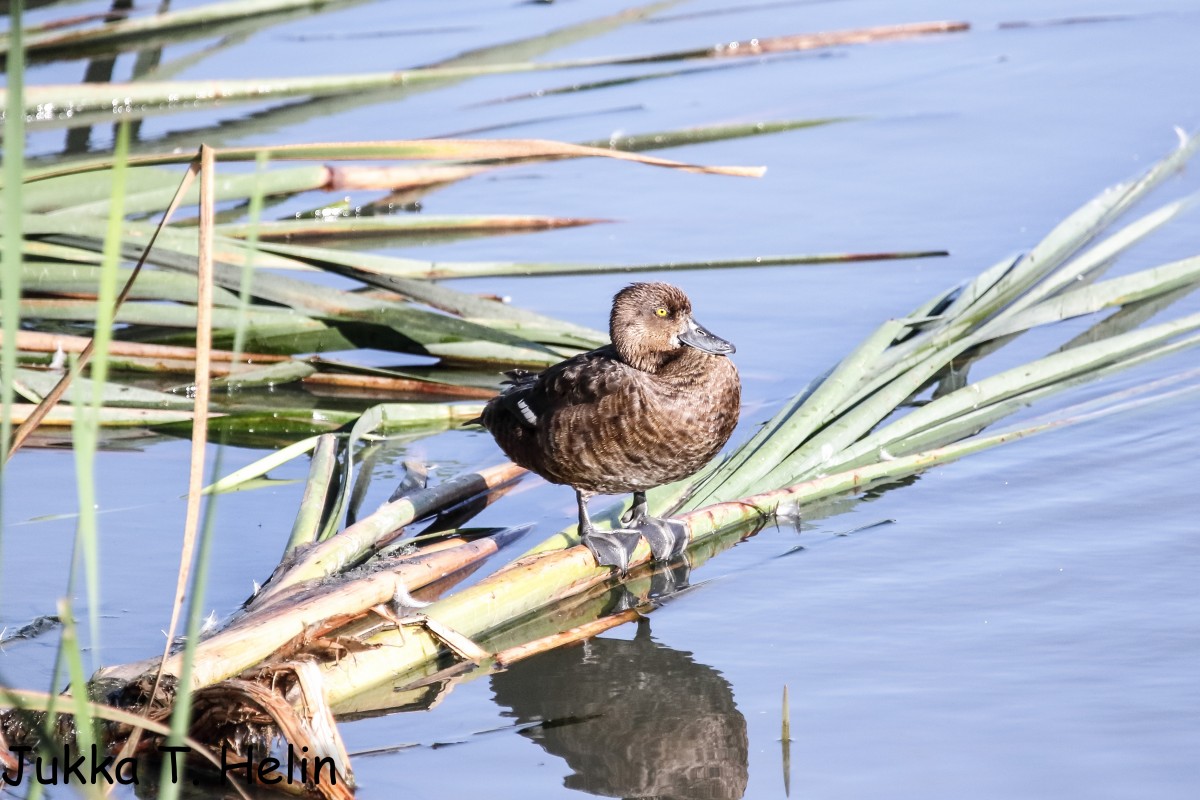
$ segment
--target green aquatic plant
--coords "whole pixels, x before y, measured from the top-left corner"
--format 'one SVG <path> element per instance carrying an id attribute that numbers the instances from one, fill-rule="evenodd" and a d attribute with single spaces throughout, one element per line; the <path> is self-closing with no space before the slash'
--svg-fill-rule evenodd
<path id="1" fill-rule="evenodd" d="M 352 386 L 368 382 L 354 366 L 300 355 L 370 346 L 437 357 L 446 366 L 493 365 L 543 367 L 571 353 L 603 344 L 604 334 L 430 282 L 432 278 L 799 264 L 929 256 L 938 252 L 773 256 L 673 264 L 615 265 L 510 263 L 436 263 L 343 249 L 364 236 L 414 229 L 477 233 L 583 224 L 591 220 L 502 216 L 442 218 L 409 215 L 262 222 L 253 216 L 245 223 L 213 223 L 214 280 L 212 318 L 215 342 L 236 352 L 214 354 L 223 370 L 218 383 L 223 391 L 301 382 Z M 26 291 L 37 295 L 21 299 L 19 310 L 31 324 L 15 335 L 20 357 L 31 366 L 44 366 L 53 352 L 74 346 L 61 334 L 64 323 L 88 329 L 102 309 L 124 327 L 121 337 L 139 342 L 114 342 L 117 367 L 174 371 L 183 376 L 193 371 L 195 351 L 154 350 L 195 344 L 198 245 L 194 228 L 174 218 L 200 204 L 193 180 L 197 171 L 195 155 L 172 153 L 136 157 L 122 174 L 138 215 L 155 211 L 158 222 L 101 217 L 113 204 L 97 198 L 112 189 L 113 160 L 108 158 L 35 169 L 25 175 L 19 276 Z M 536 160 L 599 156 L 703 173 L 756 176 L 758 168 L 698 166 L 606 149 L 535 140 L 430 141 L 341 143 L 213 150 L 214 162 L 254 160 L 258 165 L 252 173 L 213 178 L 212 197 L 260 208 L 271 193 L 291 194 L 334 186 L 386 186 L 397 178 L 391 166 L 340 168 L 277 167 L 278 160 L 433 158 L 448 168 L 479 170 Z M 411 372 L 377 371 L 375 376 L 409 384 L 405 390 L 450 398 L 494 391 L 496 377 L 480 387 L 462 381 L 460 371 L 451 369 L 418 376 Z M 119 410 L 146 406 L 119 376 L 99 380 L 108 402 L 100 420 L 108 424 L 179 420 L 178 415 L 126 414 Z M 126 287 L 119 305 L 98 297 L 100 268 L 117 224 L 124 256 L 138 265 L 115 273 Z M 263 418 L 279 408 L 258 407 L 222 393 L 216 405 L 224 431 L 241 426 L 264 433 Z M 328 271 L 386 291 L 369 294 L 307 279 L 312 270 Z M 58 398 L 46 391 L 26 398 L 48 412 Z M 37 425 L 42 412 L 33 411 L 17 443 Z M 182 179 L 163 164 L 187 164 Z M 320 234 L 322 245 L 295 237 Z"/>

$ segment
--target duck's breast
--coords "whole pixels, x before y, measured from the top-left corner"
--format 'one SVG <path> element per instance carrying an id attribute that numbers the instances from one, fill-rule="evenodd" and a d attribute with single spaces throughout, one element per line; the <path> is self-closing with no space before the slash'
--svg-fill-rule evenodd
<path id="1" fill-rule="evenodd" d="M 602 366 L 603 376 L 590 375 L 593 391 L 575 396 L 575 402 L 558 404 L 539 437 L 544 441 L 546 477 L 603 494 L 643 490 L 689 476 L 710 461 L 727 441 L 737 421 L 740 404 L 740 389 L 736 369 L 726 357 L 704 356 L 713 363 L 687 381 L 666 380 L 618 362 Z"/>

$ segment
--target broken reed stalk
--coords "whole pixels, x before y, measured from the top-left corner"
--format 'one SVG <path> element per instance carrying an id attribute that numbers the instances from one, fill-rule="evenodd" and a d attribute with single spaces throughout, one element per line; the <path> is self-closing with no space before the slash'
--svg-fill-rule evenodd
<path id="1" fill-rule="evenodd" d="M 164 651 L 164 658 L 174 637 L 181 613 L 190 571 L 195 540 L 199 529 L 203 482 L 204 453 L 207 443 L 208 427 L 206 418 L 208 413 L 212 330 L 210 310 L 212 305 L 213 228 L 215 163 L 211 148 L 202 146 L 198 159 L 200 177 L 201 211 L 197 291 L 197 318 L 194 379 L 196 387 L 188 494 L 183 542 L 175 598 Z M 179 191 L 180 197 L 190 179 L 186 178 Z"/>
<path id="2" fill-rule="evenodd" d="M 391 601 L 456 573 L 498 552 L 503 540 L 496 537 L 485 538 L 396 560 L 385 567 L 364 576 L 301 589 L 275 602 L 245 611 L 231 625 L 197 644 L 193 652 L 192 685 L 198 689 L 238 675 L 271 657 L 284 658 L 366 613 L 371 607 Z M 100 670 L 96 677 L 108 680 L 131 681 L 159 666 L 159 658 Z M 162 663 L 163 674 L 179 677 L 182 673 L 182 653 L 174 653 Z"/>
<path id="3" fill-rule="evenodd" d="M 525 469 L 506 463 L 460 476 L 437 486 L 421 489 L 384 505 L 376 512 L 348 527 L 336 535 L 299 553 L 296 560 L 281 564 L 260 593 L 248 605 L 252 609 L 266 605 L 300 584 L 338 574 L 360 563 L 401 536 L 405 526 L 449 505 L 492 490 L 524 474 Z"/>
<path id="4" fill-rule="evenodd" d="M 483 581 L 422 609 L 422 615 L 465 637 L 476 641 L 524 616 L 614 578 L 612 568 L 598 567 L 588 548 L 578 545 L 561 550 L 551 550 L 523 557 Z M 760 522 L 773 514 L 781 504 L 805 504 L 837 494 L 864 489 L 880 481 L 892 480 L 1004 443 L 1067 424 L 1062 420 L 1033 428 L 966 440 L 949 446 L 813 480 L 782 489 L 762 493 L 737 501 L 720 503 L 675 517 L 686 525 L 690 547 L 732 528 Z M 425 667 L 442 649 L 438 636 L 415 624 L 399 629 L 382 630 L 364 641 L 370 648 L 321 667 L 328 700 L 333 706 L 351 699 L 355 693 Z M 642 540 L 631 558 L 630 570 L 649 561 L 649 546 Z"/>
<path id="5" fill-rule="evenodd" d="M 562 632 L 530 641 L 495 653 L 494 658 L 498 666 L 505 667 L 538 654 L 592 638 L 615 627 L 640 618 L 642 614 L 637 609 L 629 609 L 577 626 Z"/>
<path id="6" fill-rule="evenodd" d="M 325 510 L 330 493 L 333 489 L 337 467 L 338 442 L 335 434 L 322 434 L 318 438 L 310 464 L 310 469 L 295 522 L 284 551 L 284 561 L 297 549 L 311 544 L 319 538 Z"/>
<path id="7" fill-rule="evenodd" d="M 782 699 L 781 732 L 781 741 L 785 743 L 792 741 L 791 734 L 790 707 L 788 686 L 785 684 L 783 688 Z"/>

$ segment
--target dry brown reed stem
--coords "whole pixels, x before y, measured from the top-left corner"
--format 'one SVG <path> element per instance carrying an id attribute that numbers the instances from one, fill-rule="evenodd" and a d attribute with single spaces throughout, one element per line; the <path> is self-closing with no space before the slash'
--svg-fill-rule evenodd
<path id="1" fill-rule="evenodd" d="M 407 378 L 348 373 L 316 372 L 302 379 L 304 384 L 360 389 L 390 393 L 403 392 L 475 399 L 488 399 L 496 394 L 496 390 L 483 387 L 466 386 Z M 191 347 L 118 341 L 110 342 L 109 356 L 132 360 L 147 369 L 175 372 L 191 372 L 195 371 L 196 349 Z M 17 350 L 29 353 L 81 353 L 92 340 L 87 337 L 64 334 L 21 330 L 17 336 Z M 287 355 L 256 353 L 235 353 L 231 351 L 214 349 L 210 351 L 212 376 L 236 374 L 240 365 L 271 364 L 298 361 Z M 0 331 L 0 343 L 4 335 Z"/>
<path id="2" fill-rule="evenodd" d="M 119 9 L 114 8 L 104 12 L 80 14 L 48 21 L 35 26 L 27 26 L 27 33 L 40 33 L 76 27 L 91 22 L 98 22 L 109 23 L 125 19 L 131 14 L 131 10 Z"/>
<path id="3" fill-rule="evenodd" d="M 838 46 L 904 39 L 931 34 L 961 32 L 969 30 L 969 23 L 958 21 L 936 21 L 932 22 L 882 26 L 807 34 L 789 35 L 731 43 L 715 49 L 713 55 L 721 56 L 738 55 L 755 55 L 782 52 L 792 52 Z"/>
<path id="4" fill-rule="evenodd" d="M 618 613 L 571 628 L 565 631 L 538 639 L 494 653 L 494 659 L 499 666 L 507 666 L 535 655 L 594 637 L 608 630 L 639 618 L 641 614 L 635 609 L 628 609 Z"/>
<path id="5" fill-rule="evenodd" d="M 449 229 L 457 233 L 496 231 L 535 231 L 584 226 L 612 222 L 603 218 L 565 218 L 545 216 L 517 216 L 477 217 L 455 221 L 449 226 L 434 218 L 411 215 L 415 218 L 336 218 L 328 220 L 292 219 L 258 224 L 256 232 L 260 240 L 267 242 L 286 242 L 295 240 L 322 239 L 332 237 L 411 236 L 438 233 Z M 251 230 L 249 226 L 231 223 L 222 227 L 223 235 L 241 239 L 246 238 Z M 402 225 L 392 224 L 398 220 Z"/>
<path id="6" fill-rule="evenodd" d="M 742 177 L 763 177 L 765 166 L 712 166 L 692 164 L 653 156 L 543 139 L 496 139 L 484 140 L 467 138 L 369 142 L 342 142 L 333 147 L 326 143 L 280 145 L 269 147 L 272 160 L 311 160 L 316 157 L 325 160 L 364 160 L 372 158 L 391 158 L 453 160 L 460 159 L 487 163 L 492 161 L 515 162 L 522 160 L 546 160 L 589 157 L 609 158 L 703 174 L 715 174 Z M 256 157 L 259 147 L 229 147 L 218 151 L 222 159 L 249 160 Z M 130 165 L 163 163 L 164 156 L 132 156 Z"/>
<path id="7" fill-rule="evenodd" d="M 755 38 L 726 42 L 712 46 L 612 59 L 592 60 L 591 64 L 635 64 L 694 59 L 741 57 L 804 51 L 833 47 L 912 38 L 921 36 L 968 31 L 969 23 L 957 21 L 933 21 L 831 31 Z"/>
<path id="8" fill-rule="evenodd" d="M 449 165 L 445 166 L 413 165 L 396 167 L 380 166 L 327 166 L 328 180 L 325 189 L 329 191 L 365 190 L 387 190 L 400 191 L 437 185 L 462 180 L 486 171 L 490 167 Z"/>
<path id="9" fill-rule="evenodd" d="M 270 658 L 285 658 L 336 629 L 366 614 L 373 606 L 390 602 L 400 593 L 408 593 L 460 571 L 496 553 L 499 548 L 495 539 L 485 538 L 454 547 L 405 559 L 387 568 L 359 578 L 331 583 L 302 591 L 250 613 L 223 630 L 195 645 L 191 686 L 201 688 L 240 674 Z M 159 658 L 104 669 L 97 673 L 97 678 L 133 681 L 159 666 Z M 178 677 L 182 668 L 182 654 L 176 653 L 162 662 L 162 673 Z"/>
<path id="10" fill-rule="evenodd" d="M 785 684 L 783 688 L 782 699 L 781 738 L 782 742 L 786 743 L 791 741 L 790 710 L 789 693 L 788 686 Z"/>
<path id="11" fill-rule="evenodd" d="M 158 235 L 190 186 L 198 170 L 199 174 L 199 216 L 197 275 L 197 309 L 194 383 L 195 387 L 187 504 L 185 512 L 185 525 L 173 607 L 162 656 L 164 663 L 176 633 L 191 572 L 195 543 L 199 530 L 205 457 L 208 435 L 212 340 L 212 313 L 214 290 L 215 194 L 215 160 L 212 148 L 201 144 L 198 159 L 192 161 L 171 204 L 150 239 L 136 267 L 117 301 L 118 308 L 128 294 L 133 283 Z M 164 674 L 161 666 L 155 675 L 150 697 L 157 696 Z M 124 749 L 133 749 L 141 735 L 141 727 L 131 733 Z"/>
<path id="12" fill-rule="evenodd" d="M 205 454 L 207 444 L 212 328 L 214 222 L 215 218 L 215 161 L 211 147 L 201 144 L 199 154 L 200 194 L 200 215 L 197 274 L 197 304 L 194 413 L 192 428 L 188 490 L 182 546 L 171 616 L 162 656 L 164 662 L 174 640 L 182 610 L 192 566 L 192 558 L 199 529 Z M 161 666 L 155 675 L 151 697 L 157 696 L 164 674 Z M 140 737 L 140 728 L 130 736 L 130 745 Z"/>
<path id="13" fill-rule="evenodd" d="M 438 486 L 419 490 L 386 504 L 374 513 L 350 526 L 329 539 L 302 552 L 296 560 L 279 566 L 262 591 L 250 604 L 251 609 L 265 605 L 298 584 L 340 573 L 366 559 L 399 537 L 405 525 L 452 504 L 494 489 L 522 475 L 526 471 L 508 462 L 496 466 L 459 476 Z"/>
<path id="14" fill-rule="evenodd" d="M 197 353 L 196 348 L 114 340 L 110 344 L 110 355 L 140 358 L 183 360 L 189 365 L 188 371 L 193 371 Z M 17 348 L 24 351 L 53 353 L 60 350 L 67 353 L 82 353 L 92 340 L 86 337 L 64 334 L 29 331 L 19 331 L 17 338 Z M 248 362 L 276 363 L 293 360 L 282 355 L 242 353 L 238 359 Z M 231 351 L 209 350 L 211 360 L 228 363 L 233 361 L 235 355 Z"/>
<path id="15" fill-rule="evenodd" d="M 332 386 L 342 388 L 354 388 L 389 393 L 405 392 L 475 399 L 487 399 L 496 395 L 496 390 L 482 387 L 463 386 L 412 379 L 348 373 L 335 373 L 317 372 L 302 379 L 302 383 L 323 386 Z"/>

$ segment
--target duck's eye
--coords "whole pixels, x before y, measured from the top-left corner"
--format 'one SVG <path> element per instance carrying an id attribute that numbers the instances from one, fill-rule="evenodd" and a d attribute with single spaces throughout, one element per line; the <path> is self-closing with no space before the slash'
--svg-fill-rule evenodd
<path id="1" fill-rule="evenodd" d="M 669 311 L 664 307 L 657 307 L 654 312 L 656 316 L 664 318 L 669 315 Z"/>

